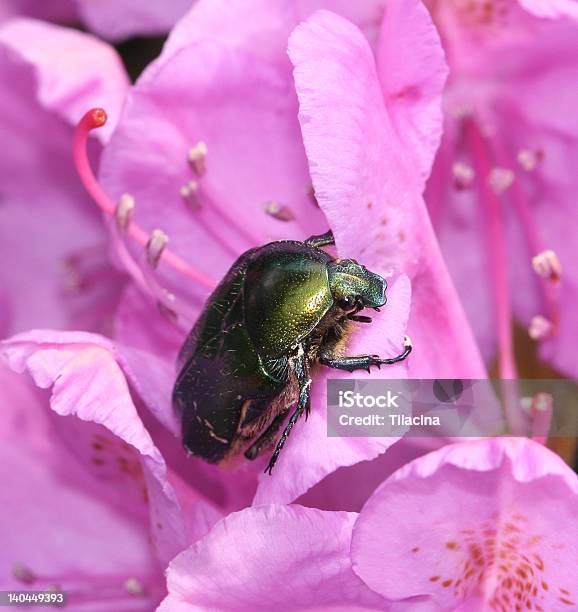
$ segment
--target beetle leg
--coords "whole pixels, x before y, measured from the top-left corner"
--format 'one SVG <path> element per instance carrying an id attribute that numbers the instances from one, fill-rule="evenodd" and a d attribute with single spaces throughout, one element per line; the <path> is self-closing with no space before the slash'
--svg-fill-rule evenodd
<path id="1" fill-rule="evenodd" d="M 320 235 L 314 235 L 305 240 L 304 243 L 310 246 L 319 248 L 324 246 L 333 245 L 335 244 L 334 236 L 333 235 L 332 230 L 330 230 L 324 234 Z"/>
<path id="2" fill-rule="evenodd" d="M 310 411 L 310 392 L 311 380 L 309 376 L 308 368 L 305 354 L 302 346 L 300 346 L 298 354 L 293 363 L 296 376 L 299 386 L 299 397 L 297 406 L 290 418 L 278 442 L 265 471 L 271 475 L 273 468 L 277 461 L 279 455 L 293 427 L 304 411 L 307 417 Z"/>
<path id="3" fill-rule="evenodd" d="M 245 451 L 244 456 L 249 460 L 254 460 L 259 455 L 261 451 L 269 445 L 274 439 L 287 414 L 287 410 L 284 410 L 276 416 L 265 431 L 261 434 L 253 444 Z"/>
<path id="4" fill-rule="evenodd" d="M 403 353 L 393 358 L 383 359 L 376 355 L 367 355 L 340 357 L 335 357 L 329 352 L 320 353 L 319 362 L 324 365 L 333 368 L 345 370 L 351 372 L 360 369 L 365 369 L 369 372 L 371 366 L 378 366 L 392 364 L 405 360 L 412 350 L 412 346 L 410 338 L 406 336 L 404 342 L 404 349 Z"/>
<path id="5" fill-rule="evenodd" d="M 349 314 L 348 319 L 353 321 L 365 323 L 371 323 L 372 321 L 371 317 L 366 316 L 362 315 L 350 315 Z"/>

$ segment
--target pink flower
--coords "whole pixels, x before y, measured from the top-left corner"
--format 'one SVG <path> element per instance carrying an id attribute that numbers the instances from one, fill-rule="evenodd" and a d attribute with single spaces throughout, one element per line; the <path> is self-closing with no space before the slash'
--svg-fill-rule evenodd
<path id="1" fill-rule="evenodd" d="M 578 130 L 573 111 L 578 100 L 571 85 L 577 79 L 578 24 L 563 15 L 578 16 L 575 2 L 514 2 L 508 3 L 430 3 L 431 14 L 441 34 L 451 73 L 445 97 L 445 136 L 428 188 L 426 200 L 447 261 L 487 362 L 498 354 L 502 378 L 516 377 L 511 335 L 513 318 L 526 327 L 531 337 L 539 341 L 540 357 L 568 375 L 577 374 L 574 334 L 578 323 L 575 306 L 578 295 L 574 242 L 578 218 L 574 201 L 576 189 L 574 166 Z"/>
<path id="2" fill-rule="evenodd" d="M 577 596 L 573 574 L 577 559 L 575 544 L 578 533 L 574 518 L 578 509 L 578 477 L 561 459 L 534 441 L 519 439 L 490 439 L 452 445 L 410 462 L 385 481 L 358 513 L 324 512 L 295 505 L 283 507 L 274 505 L 242 510 L 217 523 L 206 536 L 178 556 L 170 565 L 167 573 L 169 594 L 159 609 L 184 611 L 217 607 L 222 610 L 256 609 L 344 609 L 448 611 L 494 609 L 504 612 L 516 609 L 561 610 L 574 608 Z"/>
<path id="3" fill-rule="evenodd" d="M 519 438 L 505 438 L 451 445 L 406 465 L 383 484 L 364 507 L 354 528 L 351 549 L 354 570 L 368 586 L 383 596 L 395 600 L 417 595 L 427 596 L 437 610 L 467 610 L 490 609 L 508 611 L 516 609 L 565 610 L 578 605 L 574 568 L 578 559 L 575 543 L 578 536 L 575 515 L 578 508 L 578 477 L 558 456 L 535 442 Z"/>
<path id="4" fill-rule="evenodd" d="M 34 327 L 103 329 L 118 299 L 123 278 L 110 267 L 107 255 L 107 235 L 98 214 L 91 207 L 71 164 L 72 125 L 76 123 L 88 106 L 100 103 L 108 105 L 113 119 L 110 126 L 98 135 L 101 142 L 108 140 L 129 82 L 113 48 L 88 35 L 27 19 L 14 19 L 0 25 L 0 81 L 12 84 L 4 89 L 0 101 L 0 138 L 6 145 L 0 155 L 0 242 L 3 256 L 0 265 L 0 337 Z M 97 160 L 102 144 L 94 142 L 91 150 L 93 160 Z"/>
<path id="5" fill-rule="evenodd" d="M 96 609 L 97 602 L 114 608 L 147 610 L 164 595 L 162 569 L 168 560 L 196 537 L 187 531 L 188 521 L 178 499 L 164 460 L 138 415 L 112 344 L 90 333 L 26 333 L 2 343 L 2 351 L 15 371 L 31 373 L 37 388 L 23 376 L 10 373 L 4 364 L 0 364 L 0 396 L 4 415 L 0 426 L 2 479 L 0 534 L 2 545 L 0 561 L 3 588 L 45 590 L 55 585 L 69 595 L 69 603 Z"/>
<path id="6" fill-rule="evenodd" d="M 420 347 L 410 361 L 413 375 L 484 375 L 484 370 L 438 250 L 420 195 L 439 135 L 439 99 L 444 77 L 443 59 L 434 30 L 424 9 L 414 1 L 392 4 L 381 26 L 387 34 L 399 11 L 401 26 L 379 46 L 383 74 L 380 80 L 372 50 L 359 28 L 332 13 L 319 13 L 295 33 L 290 45 L 299 101 L 285 50 L 292 25 L 310 13 L 306 4 L 298 12 L 292 3 L 255 1 L 228 4 L 225 12 L 215 2 L 201 2 L 176 26 L 160 58 L 150 65 L 130 92 L 120 124 L 104 153 L 100 173 L 104 191 L 120 205 L 113 204 L 82 168 L 103 210 L 123 221 L 115 238 L 116 252 L 140 290 L 130 289 L 122 303 L 115 337 L 125 345 L 152 353 L 163 365 L 152 372 L 147 360 L 129 361 L 144 398 L 161 421 L 177 429 L 169 403 L 161 400 L 156 372 L 168 371 L 209 290 L 243 250 L 280 238 L 303 238 L 333 227 L 339 251 L 387 277 L 400 270 L 417 280 L 410 327 Z M 350 440 L 326 438 L 324 385 L 326 372 L 315 379 L 312 415 L 307 423 L 300 421 L 282 454 L 274 478 L 261 477 L 255 503 L 292 500 L 337 467 L 376 457 L 394 441 L 386 439 Z M 354 336 L 350 351 L 394 355 L 400 351 L 409 308 L 409 283 L 404 275 L 392 278 L 386 312 Z M 402 66 L 394 64 L 391 56 L 399 45 L 416 51 L 417 56 Z M 143 261 L 142 248 L 148 245 L 148 261 L 161 263 L 154 276 Z M 332 99 L 346 100 L 352 98 L 331 121 Z M 354 17 L 367 20 L 379 6 L 367 4 Z M 375 42 L 377 11 L 366 31 Z M 388 370 L 386 376 L 406 376 L 403 365 Z M 385 108 L 381 88 L 390 93 Z M 417 28 L 422 46 L 412 39 Z M 299 102 L 301 127 L 296 119 Z M 368 118 L 357 130 L 360 117 Z M 313 178 L 316 198 L 310 193 Z"/>

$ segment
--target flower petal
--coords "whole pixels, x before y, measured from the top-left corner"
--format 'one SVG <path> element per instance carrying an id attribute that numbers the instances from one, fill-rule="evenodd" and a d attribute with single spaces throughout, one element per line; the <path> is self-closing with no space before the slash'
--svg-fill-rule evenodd
<path id="1" fill-rule="evenodd" d="M 501 438 L 451 445 L 416 460 L 400 469 L 377 490 L 362 510 L 353 532 L 352 551 L 354 570 L 375 591 L 392 600 L 427 594 L 438 610 L 473 609 L 485 604 L 497 609 L 510 609 L 517 603 L 524 609 L 556 610 L 569 608 L 578 601 L 573 570 L 578 559 L 578 529 L 575 518 L 578 507 L 578 477 L 558 456 L 533 441 L 519 438 Z"/>
<path id="2" fill-rule="evenodd" d="M 387 3 L 381 29 L 377 54 L 377 69 L 385 99 L 385 104 L 398 138 L 406 147 L 407 152 L 414 156 L 425 183 L 430 173 L 433 161 L 441 139 L 443 122 L 441 99 L 448 71 L 438 33 L 424 4 L 419 0 L 394 0 Z"/>
<path id="3" fill-rule="evenodd" d="M 195 0 L 176 0 L 160 3 L 155 0 L 100 0 L 97 4 L 92 0 L 75 0 L 80 15 L 88 27 L 93 31 L 104 38 L 117 41 L 134 36 L 141 36 L 157 34 L 162 34 L 170 30 L 176 21 L 188 10 Z"/>
<path id="4" fill-rule="evenodd" d="M 108 123 L 96 133 L 102 141 L 106 141 L 114 129 L 129 82 L 122 63 L 114 48 L 94 37 L 78 31 L 25 18 L 17 18 L 5 23 L 0 30 L 0 44 L 12 50 L 26 64 L 32 67 L 36 78 L 38 101 L 44 108 L 53 112 L 74 126 L 88 109 L 95 106 L 106 106 L 110 117 Z"/>
<path id="5" fill-rule="evenodd" d="M 149 609 L 163 597 L 164 586 L 160 569 L 150 544 L 146 519 L 141 521 L 138 499 L 133 499 L 131 508 L 113 503 L 109 494 L 114 486 L 112 479 L 97 478 L 94 469 L 91 474 L 71 450 L 68 438 L 73 431 L 62 428 L 63 419 L 45 408 L 48 402 L 47 393 L 36 388 L 29 378 L 13 373 L 1 362 L 0 367 L 0 394 L 3 416 L 0 426 L 0 479 L 3 485 L 0 494 L 0 536 L 2 543 L 0 570 L 2 589 L 23 590 L 23 582 L 28 589 L 46 590 L 56 583 L 67 592 L 71 607 L 80 600 L 95 610 L 103 609 L 98 598 L 113 597 L 118 609 L 126 609 L 127 600 L 134 610 Z M 128 579 L 138 580 L 147 590 L 143 597 L 134 598 L 124 586 Z M 117 483 L 125 488 L 125 494 L 129 494 L 130 482 Z"/>
<path id="6" fill-rule="evenodd" d="M 370 49 L 360 31 L 346 20 L 326 11 L 320 11 L 294 31 L 290 39 L 289 54 L 295 66 L 294 73 L 300 105 L 300 120 L 316 196 L 335 234 L 339 251 L 353 257 L 357 256 L 378 271 L 389 264 L 397 266 L 413 280 L 413 299 L 409 327 L 415 349 L 409 365 L 411 377 L 485 377 L 485 371 L 471 332 L 441 256 L 420 194 L 422 179 L 408 161 L 408 156 L 398 139 L 384 103 Z"/>
<path id="7" fill-rule="evenodd" d="M 521 6 L 529 12 L 537 17 L 551 18 L 570 17 L 574 19 L 578 18 L 578 7 L 575 1 L 569 0 L 519 0 Z"/>
<path id="8" fill-rule="evenodd" d="M 39 326 L 59 328 L 79 327 L 92 330 L 102 330 L 114 307 L 123 278 L 110 266 L 106 245 L 106 236 L 100 216 L 84 193 L 71 163 L 72 129 L 65 123 L 77 120 L 87 107 L 98 103 L 106 104 L 115 119 L 127 81 L 119 60 L 112 49 L 84 34 L 26 19 L 5 22 L 0 28 L 0 81 L 11 84 L 0 97 L 0 140 L 9 144 L 0 157 L 0 183 L 2 187 L 2 205 L 0 209 L 0 240 L 4 262 L 0 269 L 0 281 L 7 334 Z"/>
<path id="9" fill-rule="evenodd" d="M 92 334 L 57 332 L 29 332 L 2 342 L 2 350 L 14 370 L 21 372 L 28 370 L 39 388 L 53 388 L 49 403 L 53 411 L 62 416 L 76 416 L 82 421 L 101 425 L 113 435 L 101 444 L 103 452 L 116 447 L 110 440 L 119 439 L 121 448 L 126 449 L 126 458 L 115 461 L 113 452 L 111 468 L 97 455 L 95 464 L 90 451 L 94 430 L 87 427 L 81 438 L 76 438 L 86 459 L 86 463 L 111 469 L 117 477 L 126 472 L 132 476 L 149 506 L 149 515 L 153 541 L 161 559 L 168 560 L 186 545 L 184 521 L 174 490 L 168 481 L 165 462 L 139 418 L 122 371 L 115 358 L 113 343 Z M 135 458 L 138 467 L 131 471 Z"/>
<path id="10" fill-rule="evenodd" d="M 273 506 L 247 509 L 229 516 L 215 526 L 205 538 L 181 554 L 170 564 L 167 574 L 169 594 L 160 607 L 160 611 L 218 609 L 224 611 L 244 609 L 259 610 L 284 609 L 383 609 L 386 602 L 366 588 L 351 570 L 349 558 L 349 544 L 351 531 L 356 515 L 345 513 L 327 513 L 298 506 Z"/>

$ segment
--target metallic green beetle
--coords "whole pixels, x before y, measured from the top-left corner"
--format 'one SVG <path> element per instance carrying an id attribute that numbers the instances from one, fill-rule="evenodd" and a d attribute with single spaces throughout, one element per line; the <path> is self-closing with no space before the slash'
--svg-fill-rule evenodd
<path id="1" fill-rule="evenodd" d="M 386 359 L 373 355 L 340 357 L 340 348 L 346 338 L 352 321 L 371 323 L 371 318 L 356 314 L 364 308 L 378 309 L 386 303 L 386 280 L 350 259 L 338 260 L 320 248 L 334 243 L 332 232 L 302 241 L 277 241 L 248 251 L 241 255 L 212 294 L 182 348 L 179 357 L 180 371 L 173 392 L 173 405 L 181 419 L 183 443 L 191 453 L 213 463 L 223 463 L 243 453 L 247 459 L 254 459 L 265 449 L 272 445 L 291 407 L 297 405 L 276 445 L 266 470 L 270 473 L 291 430 L 300 416 L 310 410 L 310 368 L 316 362 L 330 367 L 350 371 L 399 362 L 411 353 L 411 344 L 406 337 L 405 351 L 397 357 Z"/>

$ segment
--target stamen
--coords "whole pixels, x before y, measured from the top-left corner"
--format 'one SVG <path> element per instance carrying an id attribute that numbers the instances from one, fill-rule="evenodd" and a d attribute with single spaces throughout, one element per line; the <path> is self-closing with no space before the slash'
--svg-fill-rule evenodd
<path id="1" fill-rule="evenodd" d="M 161 229 L 156 229 L 152 231 L 146 247 L 147 259 L 148 264 L 154 269 L 156 269 L 158 265 L 163 252 L 168 242 L 168 237 Z"/>
<path id="2" fill-rule="evenodd" d="M 130 225 L 134 211 L 135 203 L 134 197 L 126 192 L 121 197 L 118 202 L 115 212 L 115 218 L 117 226 L 120 232 L 124 233 Z"/>
<path id="3" fill-rule="evenodd" d="M 188 153 L 188 161 L 191 167 L 198 177 L 202 176 L 206 171 L 206 158 L 208 151 L 206 143 L 204 141 L 200 141 L 190 149 Z"/>
<path id="4" fill-rule="evenodd" d="M 472 167 L 464 163 L 460 162 L 455 162 L 452 166 L 452 171 L 454 178 L 454 185 L 457 190 L 463 190 L 469 188 L 473 182 L 475 175 L 475 173 Z"/>
<path id="5" fill-rule="evenodd" d="M 538 254 L 542 253 L 544 249 L 531 213 L 530 206 L 528 201 L 521 180 L 515 180 L 510 195 L 520 220 L 520 224 L 524 233 L 526 239 L 531 253 Z M 541 283 L 542 292 L 547 306 L 548 316 L 551 326 L 551 330 L 546 333 L 546 335 L 554 335 L 557 329 L 559 318 L 559 310 L 557 290 L 556 284 L 543 279 Z M 508 164 L 509 160 L 508 152 L 504 150 L 499 141 L 493 143 L 501 164 Z M 543 151 L 536 149 L 536 156 L 538 161 L 543 160 Z"/>
<path id="6" fill-rule="evenodd" d="M 488 252 L 491 276 L 493 283 L 493 292 L 496 308 L 496 315 L 498 335 L 500 377 L 504 379 L 517 379 L 517 374 L 513 349 L 511 301 L 507 273 L 507 255 L 501 207 L 496 195 L 495 189 L 491 188 L 489 179 L 492 172 L 497 169 L 492 167 L 486 142 L 473 121 L 468 121 L 466 125 L 468 138 L 477 169 L 480 175 L 480 179 L 478 183 L 481 201 L 486 203 L 487 213 Z"/>
<path id="7" fill-rule="evenodd" d="M 33 584 L 36 580 L 36 575 L 31 569 L 24 565 L 20 563 L 14 563 L 12 567 L 12 574 L 14 578 L 26 584 Z"/>
<path id="8" fill-rule="evenodd" d="M 540 253 L 532 258 L 532 266 L 535 272 L 542 278 L 546 279 L 555 284 L 559 283 L 562 275 L 562 266 L 556 254 L 553 250 L 549 249 Z"/>
<path id="9" fill-rule="evenodd" d="M 295 217 L 291 210 L 287 206 L 279 204 L 277 201 L 272 200 L 264 204 L 264 209 L 266 213 L 275 218 L 281 221 L 290 221 L 295 219 Z"/>
<path id="10" fill-rule="evenodd" d="M 172 322 L 177 324 L 179 317 L 177 311 L 172 307 L 167 304 L 174 304 L 176 300 L 176 296 L 172 293 L 166 290 L 164 293 L 165 300 L 157 300 L 157 307 L 160 313 Z"/>
<path id="11" fill-rule="evenodd" d="M 138 596 L 142 596 L 146 594 L 145 589 L 141 581 L 136 578 L 132 577 L 127 579 L 124 583 L 124 587 L 127 592 L 132 595 Z"/>
<path id="12" fill-rule="evenodd" d="M 180 189 L 180 194 L 186 205 L 192 210 L 197 210 L 201 208 L 201 205 L 198 193 L 199 185 L 195 180 L 191 180 L 185 185 Z"/>
<path id="13" fill-rule="evenodd" d="M 103 126 L 106 122 L 106 114 L 103 109 L 95 108 L 87 112 L 77 125 L 74 134 L 73 155 L 77 172 L 85 188 L 102 211 L 112 218 L 115 214 L 116 207 L 103 190 L 97 180 L 89 164 L 87 153 L 87 144 L 88 136 L 91 130 Z M 195 269 L 168 249 L 164 249 L 161 260 L 174 269 L 207 289 L 213 289 L 216 283 L 211 279 Z M 147 247 L 149 240 L 149 236 L 142 228 L 132 221 L 127 229 L 127 235 L 143 247 Z"/>
<path id="14" fill-rule="evenodd" d="M 548 393 L 541 392 L 532 397 L 525 397 L 521 399 L 521 405 L 526 412 L 531 415 L 532 421 L 531 432 L 533 440 L 541 444 L 546 444 L 553 414 L 553 405 L 554 401 L 552 395 Z"/>
<path id="15" fill-rule="evenodd" d="M 73 607 L 86 603 L 86 609 L 92 609 L 91 604 L 100 604 L 104 601 L 117 602 L 113 609 L 126 609 L 126 604 L 135 597 L 149 598 L 153 599 L 160 595 L 163 589 L 163 582 L 160 576 L 154 574 L 138 576 L 107 574 L 87 574 L 71 571 L 63 574 L 55 575 L 36 574 L 26 566 L 16 562 L 12 569 L 12 573 L 15 578 L 28 585 L 35 584 L 35 589 L 53 592 L 63 592 L 67 594 L 68 604 Z"/>
<path id="16" fill-rule="evenodd" d="M 515 177 L 514 173 L 510 169 L 496 167 L 492 169 L 489 175 L 488 180 L 490 186 L 498 196 L 511 186 Z"/>
<path id="17" fill-rule="evenodd" d="M 517 160 L 520 165 L 525 171 L 530 172 L 534 170 L 538 164 L 543 158 L 543 151 L 539 149 L 535 150 L 523 149 L 518 152 L 517 156 Z"/>
<path id="18" fill-rule="evenodd" d="M 537 315 L 532 318 L 528 331 L 529 336 L 534 340 L 540 340 L 549 336 L 552 335 L 553 329 L 554 327 L 551 321 L 547 320 L 546 318 L 541 315 Z"/>

